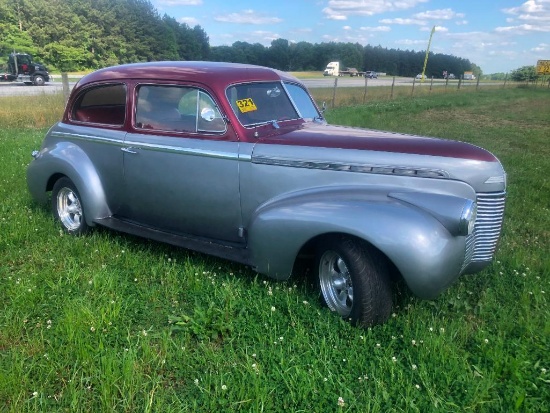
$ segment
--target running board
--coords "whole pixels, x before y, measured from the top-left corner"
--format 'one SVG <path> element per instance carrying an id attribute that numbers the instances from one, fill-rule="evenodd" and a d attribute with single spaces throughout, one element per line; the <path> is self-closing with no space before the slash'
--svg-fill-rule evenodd
<path id="1" fill-rule="evenodd" d="M 213 242 L 203 239 L 178 235 L 162 231 L 141 225 L 128 221 L 112 217 L 108 217 L 93 221 L 100 225 L 113 230 L 161 242 L 221 258 L 237 262 L 246 265 L 251 265 L 249 253 L 248 249 L 241 247 Z"/>

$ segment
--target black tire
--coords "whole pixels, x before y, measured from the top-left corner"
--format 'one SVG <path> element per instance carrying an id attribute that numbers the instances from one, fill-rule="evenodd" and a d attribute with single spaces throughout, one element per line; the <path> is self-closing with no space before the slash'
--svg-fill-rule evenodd
<path id="1" fill-rule="evenodd" d="M 55 219 L 59 221 L 65 232 L 74 235 L 83 235 L 88 232 L 89 228 L 85 220 L 84 211 L 80 195 L 76 187 L 70 179 L 64 177 L 55 182 L 52 192 L 52 211 Z"/>
<path id="2" fill-rule="evenodd" d="M 36 86 L 44 86 L 45 82 L 45 78 L 41 75 L 36 75 L 35 77 L 34 75 L 33 84 Z"/>
<path id="3" fill-rule="evenodd" d="M 376 250 L 360 241 L 348 237 L 332 238 L 331 240 L 319 246 L 316 254 L 315 269 L 323 300 L 328 307 L 353 324 L 364 328 L 378 324 L 382 324 L 390 317 L 392 306 L 392 289 L 387 262 L 384 256 Z"/>

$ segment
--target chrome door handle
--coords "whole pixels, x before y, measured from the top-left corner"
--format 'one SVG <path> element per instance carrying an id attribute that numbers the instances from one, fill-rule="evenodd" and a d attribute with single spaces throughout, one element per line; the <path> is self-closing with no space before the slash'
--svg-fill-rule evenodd
<path id="1" fill-rule="evenodd" d="M 123 147 L 120 149 L 124 152 L 132 154 L 137 154 L 137 151 L 133 150 L 136 148 L 130 147 Z"/>

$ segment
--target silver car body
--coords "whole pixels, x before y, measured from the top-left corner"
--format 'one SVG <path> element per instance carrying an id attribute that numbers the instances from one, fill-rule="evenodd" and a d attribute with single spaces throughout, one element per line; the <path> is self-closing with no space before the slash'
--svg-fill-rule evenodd
<path id="1" fill-rule="evenodd" d="M 345 234 L 366 241 L 384 254 L 397 269 L 413 292 L 421 298 L 434 298 L 462 274 L 479 271 L 492 261 L 503 221 L 506 178 L 500 162 L 487 151 L 463 143 L 370 130 L 330 126 L 320 118 L 246 125 L 228 101 L 228 88 L 247 81 L 247 74 L 254 73 L 249 81 L 277 81 L 286 90 L 286 83 L 302 87 L 299 81 L 281 72 L 265 69 L 261 76 L 247 66 L 216 64 L 167 62 L 163 64 L 136 65 L 139 70 L 191 67 L 194 71 L 184 79 L 194 79 L 214 100 L 224 122 L 223 132 L 218 134 L 149 132 L 136 127 L 136 88 L 141 84 L 155 82 L 149 75 L 135 80 L 136 74 L 112 71 L 96 78 L 84 78 L 74 91 L 63 120 L 52 127 L 28 169 L 28 187 L 35 201 L 46 202 L 54 181 L 61 176 L 69 177 L 80 193 L 88 226 L 100 225 L 241 262 L 273 278 L 284 280 L 292 274 L 300 255 L 307 253 L 313 244 L 332 234 Z M 123 82 L 128 90 L 124 123 L 115 127 L 77 121 L 70 112 L 81 91 L 100 83 Z M 464 209 L 473 202 L 477 203 L 477 216 L 472 233 L 464 232 Z M 217 69 L 235 73 L 226 79 L 216 78 Z M 216 85 L 207 88 L 209 80 Z"/>

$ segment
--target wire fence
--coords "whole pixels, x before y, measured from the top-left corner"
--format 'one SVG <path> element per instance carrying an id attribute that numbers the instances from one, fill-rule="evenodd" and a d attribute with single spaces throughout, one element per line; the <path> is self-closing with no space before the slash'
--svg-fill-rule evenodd
<path id="1" fill-rule="evenodd" d="M 463 79 L 443 79 L 427 78 L 423 79 L 395 77 L 387 77 L 376 79 L 364 78 L 364 83 L 360 85 L 357 80 L 353 81 L 343 78 L 335 77 L 332 87 L 315 86 L 308 88 L 317 101 L 326 103 L 330 108 L 362 104 L 374 101 L 408 97 L 420 97 L 435 93 L 445 93 L 468 92 L 501 88 L 515 88 L 519 87 L 534 88 L 550 88 L 550 77 L 539 77 L 535 79 L 518 82 L 509 80 L 507 76 L 502 80 Z"/>

